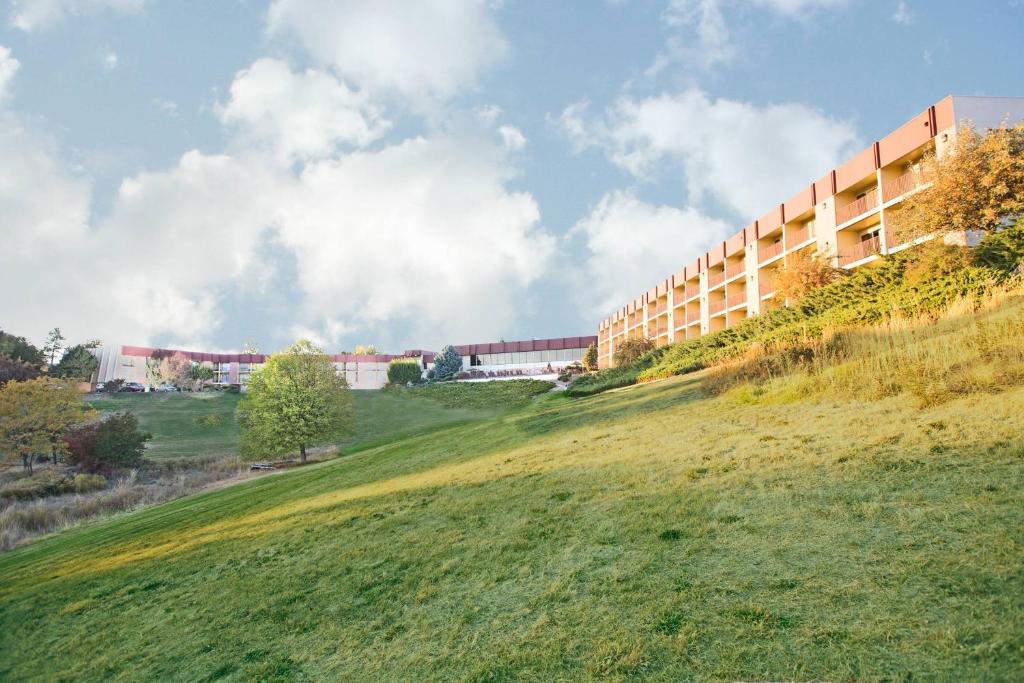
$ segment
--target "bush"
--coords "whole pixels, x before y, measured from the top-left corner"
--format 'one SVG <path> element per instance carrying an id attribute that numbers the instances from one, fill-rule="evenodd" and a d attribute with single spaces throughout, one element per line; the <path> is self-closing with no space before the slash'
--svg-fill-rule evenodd
<path id="1" fill-rule="evenodd" d="M 10 381 L 25 381 L 39 376 L 40 372 L 33 366 L 27 362 L 12 358 L 6 354 L 0 353 L 0 387 Z"/>
<path id="2" fill-rule="evenodd" d="M 88 493 L 105 489 L 107 485 L 107 481 L 103 476 L 96 474 L 78 474 L 74 477 L 73 484 L 75 493 Z"/>
<path id="3" fill-rule="evenodd" d="M 221 415 L 217 414 L 208 414 L 194 417 L 194 421 L 197 426 L 207 428 L 218 427 L 223 423 L 223 419 Z"/>
<path id="4" fill-rule="evenodd" d="M 97 473 L 104 472 L 108 473 L 138 466 L 141 462 L 146 443 L 152 436 L 139 430 L 137 416 L 128 412 L 119 412 L 111 415 L 99 422 L 80 427 L 68 433 L 64 439 L 68 447 L 70 461 L 88 472 Z"/>
<path id="5" fill-rule="evenodd" d="M 113 379 L 105 382 L 104 385 L 104 392 L 113 394 L 114 393 L 118 393 L 123 387 L 126 381 L 122 379 Z"/>
<path id="6" fill-rule="evenodd" d="M 616 350 L 612 358 L 617 366 L 628 365 L 634 363 L 642 356 L 655 348 L 653 340 L 646 338 L 629 339 L 622 343 Z"/>
<path id="7" fill-rule="evenodd" d="M 787 256 L 787 262 L 785 267 L 777 273 L 774 280 L 776 295 L 791 302 L 797 302 L 811 292 L 839 280 L 845 272 L 831 266 L 827 259 L 818 254 L 809 256 L 804 252 L 797 252 Z"/>
<path id="8" fill-rule="evenodd" d="M 422 368 L 418 360 L 410 358 L 401 358 L 390 361 L 388 372 L 388 383 L 397 385 L 416 384 L 422 382 Z"/>
<path id="9" fill-rule="evenodd" d="M 43 471 L 30 476 L 19 479 L 4 485 L 0 490 L 0 500 L 6 501 L 21 500 L 28 500 L 74 492 L 74 480 L 60 473 L 51 471 Z"/>
<path id="10" fill-rule="evenodd" d="M 462 358 L 458 351 L 452 345 L 445 345 L 437 355 L 434 360 L 434 378 L 440 381 L 452 379 L 456 374 L 462 370 Z"/>
<path id="11" fill-rule="evenodd" d="M 598 370 L 598 350 L 595 344 L 591 343 L 587 348 L 583 357 L 582 364 L 584 369 L 591 372 Z"/>

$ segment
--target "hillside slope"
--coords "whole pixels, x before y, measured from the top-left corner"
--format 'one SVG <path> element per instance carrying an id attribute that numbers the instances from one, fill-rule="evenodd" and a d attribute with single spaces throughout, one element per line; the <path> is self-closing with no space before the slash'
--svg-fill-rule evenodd
<path id="1" fill-rule="evenodd" d="M 262 680 L 358 679 L 534 680 L 649 677 L 657 680 L 864 680 L 893 679 L 1010 680 L 1024 677 L 1024 552 L 1024 388 L 976 394 L 918 409 L 905 395 L 868 402 L 830 397 L 755 404 L 705 394 L 693 374 L 574 401 L 551 396 L 511 414 L 395 442 L 336 461 L 190 498 L 63 533 L 0 556 L 0 679 Z"/>

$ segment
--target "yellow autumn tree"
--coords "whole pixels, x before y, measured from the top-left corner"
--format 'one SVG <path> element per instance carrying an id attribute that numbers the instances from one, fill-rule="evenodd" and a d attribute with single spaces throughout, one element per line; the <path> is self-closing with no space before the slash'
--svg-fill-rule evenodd
<path id="1" fill-rule="evenodd" d="M 805 250 L 786 255 L 786 265 L 775 274 L 774 280 L 776 295 L 792 302 L 798 301 L 811 291 L 836 281 L 843 275 L 843 270 L 831 266 L 829 257 L 817 253 L 809 254 Z"/>
<path id="2" fill-rule="evenodd" d="M 20 459 L 24 468 L 30 472 L 35 455 L 48 455 L 64 450 L 63 438 L 73 424 L 93 417 L 94 412 L 86 410 L 75 382 L 47 377 L 40 377 L 32 380 L 10 382 L 0 389 L 0 451 L 6 459 Z"/>
<path id="3" fill-rule="evenodd" d="M 897 242 L 904 242 L 919 237 L 963 231 L 991 231 L 1004 225 L 1006 221 L 1024 214 L 1024 123 L 1013 127 L 1003 127 L 980 133 L 971 126 L 962 126 L 950 148 L 942 156 L 931 152 L 923 160 L 918 171 L 918 184 L 931 184 L 927 188 L 907 198 L 898 211 L 890 213 L 891 229 L 899 235 Z"/>

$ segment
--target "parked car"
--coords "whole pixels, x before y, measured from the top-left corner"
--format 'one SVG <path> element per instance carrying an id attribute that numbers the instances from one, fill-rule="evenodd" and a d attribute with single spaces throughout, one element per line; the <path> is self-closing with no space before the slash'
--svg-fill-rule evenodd
<path id="1" fill-rule="evenodd" d="M 181 390 L 174 385 L 170 384 L 165 384 L 154 388 L 153 391 L 160 392 L 176 392 Z"/>
<path id="2" fill-rule="evenodd" d="M 140 393 L 145 391 L 145 387 L 141 384 L 136 382 L 129 382 L 124 384 L 120 390 L 121 392 L 134 393 Z"/>

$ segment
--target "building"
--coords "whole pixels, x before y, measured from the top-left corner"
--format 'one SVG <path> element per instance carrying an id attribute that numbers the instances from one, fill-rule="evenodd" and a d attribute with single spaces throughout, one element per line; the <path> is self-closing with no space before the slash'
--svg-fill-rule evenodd
<path id="1" fill-rule="evenodd" d="M 459 379 L 497 379 L 521 377 L 551 378 L 569 364 L 580 361 L 587 347 L 597 343 L 597 336 L 579 337 L 464 345 L 456 347 L 463 359 L 464 370 Z M 245 386 L 252 372 L 262 366 L 267 356 L 263 354 L 233 354 L 187 351 L 115 344 L 95 349 L 100 362 L 96 382 L 105 382 L 116 379 L 148 385 L 147 365 L 176 353 L 181 353 L 194 362 L 210 367 L 214 372 L 213 384 Z M 401 354 L 377 354 L 373 355 L 335 354 L 330 358 L 352 389 L 380 389 L 387 383 L 387 372 L 391 361 L 400 358 L 417 358 L 426 372 L 432 365 L 435 351 L 409 350 Z"/>
<path id="2" fill-rule="evenodd" d="M 599 367 L 611 367 L 616 348 L 628 339 L 649 338 L 659 346 L 691 339 L 726 328 L 756 314 L 784 304 L 774 292 L 774 275 L 798 252 L 816 253 L 830 257 L 835 267 L 853 269 L 873 264 L 881 255 L 893 253 L 910 246 L 891 220 L 906 197 L 918 190 L 916 169 L 928 151 L 940 153 L 951 145 L 958 129 L 969 121 L 980 131 L 1024 120 L 1024 98 L 948 97 L 922 112 L 881 140 L 876 141 L 838 168 L 829 171 L 725 241 L 699 256 L 600 322 L 598 328 Z"/>

